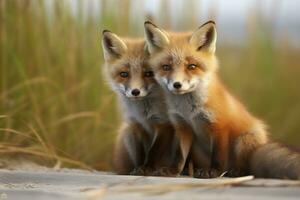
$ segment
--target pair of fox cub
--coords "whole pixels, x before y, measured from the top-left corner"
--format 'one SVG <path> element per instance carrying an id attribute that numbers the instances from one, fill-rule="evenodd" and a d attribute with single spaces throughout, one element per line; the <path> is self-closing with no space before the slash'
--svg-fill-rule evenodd
<path id="1" fill-rule="evenodd" d="M 243 105 L 228 91 L 219 78 L 218 73 L 218 61 L 215 54 L 217 37 L 216 26 L 213 21 L 207 22 L 193 32 L 181 33 L 167 32 L 147 20 L 144 25 L 145 29 L 145 39 L 138 39 L 122 38 L 107 30 L 103 31 L 103 39 L 102 43 L 105 61 L 105 73 L 112 88 L 118 95 L 121 104 L 123 108 L 124 121 L 116 142 L 114 158 L 114 165 L 117 173 L 122 174 L 175 176 L 185 173 L 195 177 L 208 178 L 222 175 L 236 176 L 252 174 L 257 177 L 274 178 L 300 179 L 300 155 L 280 145 L 270 141 L 264 123 L 249 113 Z"/>

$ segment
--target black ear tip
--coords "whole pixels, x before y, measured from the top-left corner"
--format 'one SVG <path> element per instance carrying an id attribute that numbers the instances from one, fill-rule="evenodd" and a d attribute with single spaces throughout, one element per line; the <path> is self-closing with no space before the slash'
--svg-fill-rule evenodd
<path id="1" fill-rule="evenodd" d="M 145 21 L 144 24 L 144 26 L 151 25 L 155 27 L 157 26 L 155 25 L 150 21 Z"/>
<path id="2" fill-rule="evenodd" d="M 206 23 L 211 23 L 215 25 L 216 25 L 216 22 L 212 20 L 211 20 Z"/>
<path id="3" fill-rule="evenodd" d="M 112 32 L 106 29 L 102 31 L 102 35 L 106 34 L 107 33 L 112 33 Z"/>
<path id="4" fill-rule="evenodd" d="M 199 27 L 202 27 L 208 24 L 211 24 L 216 25 L 215 21 L 212 20 L 208 21 Z"/>

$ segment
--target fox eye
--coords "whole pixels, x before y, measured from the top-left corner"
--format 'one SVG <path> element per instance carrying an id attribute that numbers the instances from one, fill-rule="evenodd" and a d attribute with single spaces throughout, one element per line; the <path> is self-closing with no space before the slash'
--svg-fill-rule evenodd
<path id="1" fill-rule="evenodd" d="M 153 77 L 154 76 L 154 72 L 152 71 L 146 71 L 145 74 L 146 77 Z"/>
<path id="2" fill-rule="evenodd" d="M 130 75 L 129 74 L 128 72 L 120 72 L 119 76 L 120 75 L 122 78 L 126 78 Z"/>
<path id="3" fill-rule="evenodd" d="M 195 70 L 197 67 L 197 65 L 195 64 L 190 64 L 186 67 L 190 70 Z"/>
<path id="4" fill-rule="evenodd" d="M 163 65 L 162 67 L 164 71 L 170 71 L 171 70 L 171 66 L 169 65 Z"/>

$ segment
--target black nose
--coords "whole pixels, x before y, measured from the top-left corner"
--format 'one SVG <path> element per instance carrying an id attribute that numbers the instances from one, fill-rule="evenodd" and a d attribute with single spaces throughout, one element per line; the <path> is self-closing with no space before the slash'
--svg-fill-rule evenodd
<path id="1" fill-rule="evenodd" d="M 139 89 L 135 89 L 131 91 L 131 94 L 134 96 L 138 96 L 140 94 L 140 90 Z"/>
<path id="2" fill-rule="evenodd" d="M 173 85 L 174 88 L 179 89 L 183 86 L 182 85 L 180 82 L 175 82 Z"/>

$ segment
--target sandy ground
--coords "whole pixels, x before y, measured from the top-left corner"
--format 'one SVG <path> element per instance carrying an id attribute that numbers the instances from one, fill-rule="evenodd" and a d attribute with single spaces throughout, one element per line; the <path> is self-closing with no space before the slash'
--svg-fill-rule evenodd
<path id="1" fill-rule="evenodd" d="M 153 177 L 125 176 L 119 176 L 111 173 L 64 169 L 57 171 L 43 167 L 34 169 L 18 169 L 16 170 L 0 169 L 0 200 L 5 199 L 20 199 L 24 200 L 29 199 L 86 199 L 146 199 L 181 199 L 203 199 L 207 200 L 214 199 L 252 199 L 270 199 L 274 200 L 279 199 L 300 199 L 300 181 L 294 181 L 272 180 L 257 179 L 251 180 L 251 177 L 246 177 L 239 179 L 229 179 L 227 178 L 211 179 L 175 178 Z"/>

